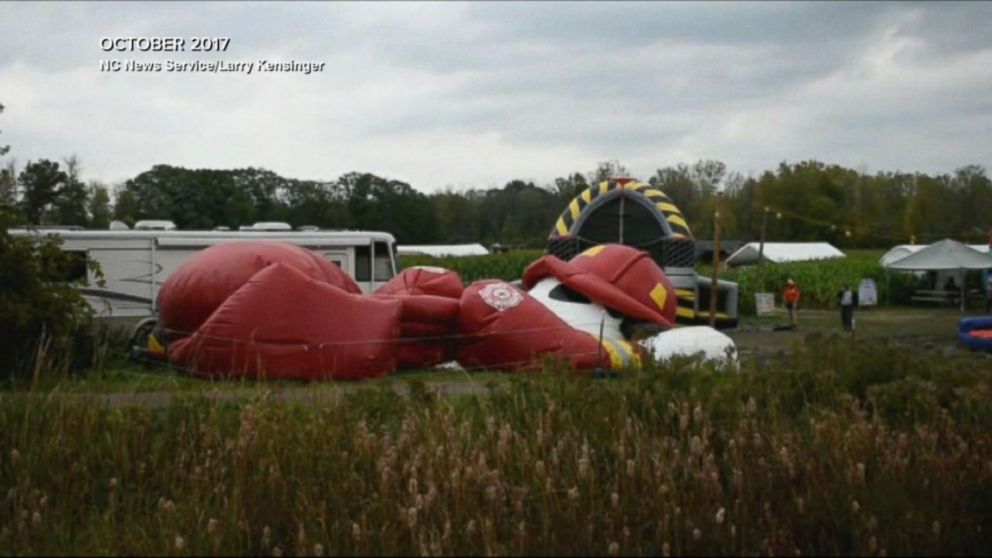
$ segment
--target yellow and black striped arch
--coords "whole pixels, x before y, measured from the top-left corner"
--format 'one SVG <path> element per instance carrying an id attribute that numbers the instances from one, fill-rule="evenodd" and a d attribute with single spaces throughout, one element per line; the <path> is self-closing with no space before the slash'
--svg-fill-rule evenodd
<path id="1" fill-rule="evenodd" d="M 644 183 L 633 181 L 623 183 L 613 180 L 609 180 L 590 187 L 574 198 L 563 212 L 557 221 L 551 234 L 551 238 L 566 236 L 573 233 L 572 228 L 582 211 L 596 199 L 610 194 L 617 191 L 632 192 L 644 197 L 660 212 L 675 236 L 692 237 L 690 230 L 682 214 L 669 197 L 660 190 Z"/>

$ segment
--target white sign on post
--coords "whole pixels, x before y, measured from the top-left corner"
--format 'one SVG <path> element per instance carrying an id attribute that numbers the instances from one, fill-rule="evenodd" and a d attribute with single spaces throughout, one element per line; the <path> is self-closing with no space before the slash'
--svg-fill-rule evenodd
<path id="1" fill-rule="evenodd" d="M 756 315 L 759 316 L 768 316 L 774 314 L 774 293 L 755 293 Z"/>
<path id="2" fill-rule="evenodd" d="M 870 278 L 865 278 L 860 281 L 858 292 L 858 305 L 863 307 L 866 306 L 874 306 L 878 304 L 877 286 L 874 280 Z"/>

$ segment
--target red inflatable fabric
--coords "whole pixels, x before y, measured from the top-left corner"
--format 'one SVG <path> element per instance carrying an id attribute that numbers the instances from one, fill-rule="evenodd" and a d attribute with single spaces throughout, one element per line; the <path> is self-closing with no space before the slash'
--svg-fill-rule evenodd
<path id="1" fill-rule="evenodd" d="M 640 365 L 640 353 L 630 342 L 605 340 L 602 345 L 592 335 L 573 328 L 528 294 L 505 282 L 493 280 L 475 282 L 463 291 L 459 316 L 459 330 L 463 337 L 457 349 L 458 361 L 467 368 L 533 369 L 537 367 L 543 357 L 549 356 L 567 360 L 575 369 L 616 368 Z"/>
<path id="2" fill-rule="evenodd" d="M 648 253 L 616 243 L 591 247 L 567 262 L 549 254 L 529 265 L 523 275 L 523 284 L 528 290 L 543 278 L 553 276 L 570 288 L 602 305 L 620 312 L 625 316 L 653 323 L 670 328 L 675 321 L 677 308 L 677 297 L 673 286 L 659 266 L 651 259 Z"/>
<path id="3" fill-rule="evenodd" d="M 452 337 L 456 330 L 460 296 L 463 289 L 460 277 L 456 272 L 439 268 L 416 267 L 406 269 L 376 291 L 374 297 L 397 300 L 402 303 L 400 338 L 397 349 L 397 367 L 401 369 L 426 368 L 453 359 L 454 345 Z"/>
<path id="4" fill-rule="evenodd" d="M 275 263 L 291 267 L 320 282 L 338 287 L 347 292 L 361 294 L 360 288 L 344 271 L 312 251 L 290 243 L 257 241 L 238 241 L 213 246 L 190 256 L 165 282 L 158 293 L 157 304 L 160 316 L 159 324 L 167 340 L 172 341 L 191 334 L 233 293 L 241 287 L 259 271 Z"/>
<path id="5" fill-rule="evenodd" d="M 443 268 L 427 266 L 416 266 L 403 270 L 389 281 L 376 290 L 375 294 L 380 295 L 394 294 L 409 295 L 433 295 L 455 299 L 459 299 L 464 288 L 460 277 L 457 272 Z"/>
<path id="6" fill-rule="evenodd" d="M 223 302 L 192 336 L 172 343 L 167 350 L 170 362 L 198 375 L 211 376 L 301 380 L 358 379 L 381 376 L 392 372 L 395 362 L 395 342 L 401 308 L 400 302 L 350 294 L 335 286 L 315 280 L 289 266 L 276 263 L 260 271 Z"/>

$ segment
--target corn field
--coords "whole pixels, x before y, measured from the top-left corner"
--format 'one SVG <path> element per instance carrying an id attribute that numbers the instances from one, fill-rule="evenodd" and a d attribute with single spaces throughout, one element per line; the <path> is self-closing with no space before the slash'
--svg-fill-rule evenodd
<path id="1" fill-rule="evenodd" d="M 421 265 L 437 266 L 456 271 L 461 275 L 463 282 L 468 283 L 482 279 L 498 279 L 510 281 L 520 278 L 525 268 L 531 263 L 544 255 L 544 250 L 518 250 L 481 256 L 451 257 L 411 256 L 402 256 L 399 263 L 403 268 Z"/>
<path id="2" fill-rule="evenodd" d="M 987 357 L 967 353 L 948 358 L 894 345 L 864 345 L 823 337 L 771 362 L 746 361 L 740 374 L 685 359 L 603 380 L 554 369 L 491 383 L 487 395 L 440 397 L 414 378 L 408 398 L 374 385 L 321 405 L 272 401 L 263 393 L 247 403 L 220 402 L 208 396 L 187 396 L 161 411 L 132 406 L 109 409 L 87 399 L 49 393 L 6 392 L 0 402 L 0 547 L 2 554 L 311 555 L 368 554 L 456 555 L 529 554 L 603 555 L 754 554 L 987 554 L 992 547 L 992 414 Z"/>
<path id="3" fill-rule="evenodd" d="M 880 304 L 907 304 L 915 288 L 923 288 L 915 275 L 904 273 L 893 273 L 887 278 L 884 270 L 878 262 L 882 250 L 852 250 L 842 259 L 763 265 L 762 278 L 766 292 L 775 293 L 778 301 L 787 279 L 792 278 L 798 283 L 802 291 L 802 306 L 809 308 L 835 308 L 837 294 L 846 282 L 857 288 L 861 279 L 868 278 L 875 280 L 878 290 Z M 542 250 L 520 250 L 506 253 L 482 256 L 456 257 L 404 256 L 400 260 L 401 267 L 420 265 L 437 266 L 458 271 L 466 284 L 479 279 L 492 278 L 510 281 L 520 278 L 527 265 L 545 255 Z M 754 314 L 754 294 L 757 290 L 757 270 L 754 265 L 721 271 L 721 279 L 737 282 L 739 287 L 739 311 L 743 314 Z M 701 280 L 707 280 L 712 274 L 711 268 L 701 261 L 697 270 Z"/>
<path id="4" fill-rule="evenodd" d="M 879 304 L 907 304 L 915 288 L 922 288 L 920 280 L 910 273 L 891 273 L 886 277 L 885 269 L 878 262 L 881 251 L 852 251 L 843 259 L 762 265 L 761 281 L 764 285 L 764 292 L 774 293 L 779 302 L 788 278 L 794 279 L 802 291 L 801 306 L 809 308 L 835 308 L 837 303 L 836 296 L 846 283 L 856 289 L 863 278 L 873 279 L 878 287 Z M 722 271 L 720 278 L 738 283 L 740 311 L 747 314 L 754 314 L 754 294 L 758 289 L 758 274 L 755 265 Z M 698 270 L 701 276 L 708 277 L 711 272 L 709 267 Z"/>

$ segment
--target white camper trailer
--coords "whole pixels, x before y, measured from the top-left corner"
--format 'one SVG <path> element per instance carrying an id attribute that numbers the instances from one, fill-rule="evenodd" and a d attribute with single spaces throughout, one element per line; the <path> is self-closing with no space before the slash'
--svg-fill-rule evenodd
<path id="1" fill-rule="evenodd" d="M 245 231 L 191 231 L 162 228 L 151 230 L 104 230 L 16 229 L 8 231 L 13 235 L 54 235 L 62 238 L 62 251 L 80 255 L 80 265 L 73 273 L 89 275 L 90 285 L 81 290 L 98 317 L 143 317 L 155 314 L 158 290 L 164 281 L 192 254 L 215 244 L 253 240 L 281 241 L 296 244 L 314 251 L 340 267 L 354 279 L 365 293 L 369 293 L 396 274 L 395 238 L 387 232 L 355 231 L 273 231 L 260 227 Z M 93 273 L 82 265 L 86 257 L 98 262 L 104 277 L 104 286 L 95 284 Z"/>

